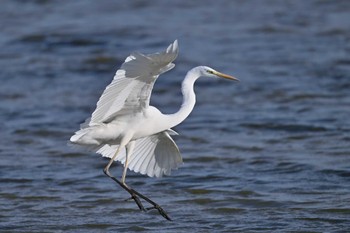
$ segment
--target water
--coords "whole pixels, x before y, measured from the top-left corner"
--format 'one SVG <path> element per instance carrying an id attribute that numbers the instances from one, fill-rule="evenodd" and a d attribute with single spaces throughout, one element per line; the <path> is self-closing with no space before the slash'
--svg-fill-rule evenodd
<path id="1" fill-rule="evenodd" d="M 221 1 L 217 2 L 207 1 L 82 1 L 18 1 L 2 0 L 0 11 L 0 79 L 0 139 L 0 232 L 186 232 L 190 229 L 194 232 L 347 232 L 350 228 L 350 58 L 350 1 L 301 0 Z M 102 169 L 108 161 L 95 154 L 67 148 L 66 142 L 82 121 L 94 110 L 95 104 L 104 88 L 111 80 L 115 71 L 130 52 L 135 50 L 147 53 L 162 50 L 175 39 L 179 39 L 180 52 L 175 69 L 158 80 L 152 100 L 153 104 L 168 113 L 176 111 L 181 103 L 180 84 L 187 70 L 196 65 L 207 65 L 240 78 L 240 84 L 225 81 L 200 80 L 197 84 L 197 106 L 188 119 L 175 129 L 181 134 L 175 139 L 184 157 L 184 165 L 169 177 L 154 179 L 129 172 L 127 180 L 130 185 L 162 205 L 174 221 L 170 223 L 153 211 L 141 213 L 133 202 L 124 202 L 128 195 L 103 174 Z M 113 166 L 113 174 L 121 175 L 121 166 Z"/>

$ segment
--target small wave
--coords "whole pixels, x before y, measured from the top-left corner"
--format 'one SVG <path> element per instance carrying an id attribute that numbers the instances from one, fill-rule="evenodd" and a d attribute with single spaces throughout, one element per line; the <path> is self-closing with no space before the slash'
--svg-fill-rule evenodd
<path id="1" fill-rule="evenodd" d="M 277 131 L 296 132 L 320 132 L 327 131 L 328 129 L 322 126 L 309 125 L 297 124 L 287 124 L 273 123 L 270 122 L 266 123 L 244 123 L 239 125 L 246 128 L 255 129 L 275 130 Z"/>

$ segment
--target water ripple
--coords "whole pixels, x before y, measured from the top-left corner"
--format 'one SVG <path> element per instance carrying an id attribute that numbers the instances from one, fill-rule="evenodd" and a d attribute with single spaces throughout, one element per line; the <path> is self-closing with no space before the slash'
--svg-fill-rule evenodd
<path id="1" fill-rule="evenodd" d="M 349 35 L 350 9 L 349 1 L 294 0 L 276 1 L 225 1 L 221 4 L 215 4 L 211 1 L 145 1 L 94 1 L 90 0 L 62 1 L 21 1 L 3 0 L 0 9 L 0 63 L 1 67 L 0 104 L 0 185 L 0 232 L 185 232 L 190 230 L 196 232 L 347 232 L 349 228 L 350 126 Z M 196 86 L 197 104 L 189 118 L 175 129 L 181 134 L 175 138 L 184 158 L 184 164 L 169 177 L 153 179 L 128 171 L 127 184 L 157 201 L 175 221 L 165 222 L 155 210 L 140 212 L 134 202 L 124 201 L 130 196 L 104 175 L 102 170 L 109 161 L 94 153 L 74 150 L 66 145 L 70 136 L 93 110 L 100 95 L 130 51 L 152 52 L 159 51 L 175 39 L 179 39 L 180 53 L 174 70 L 160 77 L 156 84 L 151 102 L 165 112 L 175 112 L 181 104 L 180 87 L 181 79 L 191 67 L 204 64 L 238 77 L 242 82 L 233 84 L 222 80 L 199 80 Z M 110 170 L 119 178 L 122 173 L 122 166 L 116 163 Z"/>

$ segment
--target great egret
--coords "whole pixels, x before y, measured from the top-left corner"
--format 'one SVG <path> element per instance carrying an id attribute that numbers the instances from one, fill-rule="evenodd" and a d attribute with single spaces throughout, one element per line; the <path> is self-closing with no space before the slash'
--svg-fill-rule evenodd
<path id="1" fill-rule="evenodd" d="M 92 115 L 70 139 L 72 143 L 84 146 L 111 159 L 104 169 L 104 173 L 115 181 L 128 192 L 141 210 L 157 209 L 164 218 L 171 220 L 161 207 L 150 199 L 131 188 L 125 182 L 127 168 L 134 171 L 153 177 L 160 177 L 164 174 L 169 175 L 172 169 L 176 168 L 183 162 L 178 148 L 170 135 L 178 134 L 171 129 L 186 119 L 193 109 L 196 99 L 193 87 L 196 80 L 201 77 L 219 77 L 234 80 L 238 80 L 233 77 L 219 72 L 207 66 L 199 66 L 189 70 L 182 84 L 183 102 L 178 112 L 171 114 L 163 114 L 156 108 L 149 105 L 150 97 L 154 83 L 160 74 L 170 70 L 175 66 L 173 62 L 178 54 L 178 43 L 176 39 L 164 52 L 146 55 L 139 53 L 132 53 L 117 71 L 112 82 L 107 86 L 99 100 L 96 108 Z M 120 161 L 124 166 L 121 182 L 110 174 L 109 168 L 115 160 Z M 151 204 L 152 208 L 144 208 L 140 198 Z"/>

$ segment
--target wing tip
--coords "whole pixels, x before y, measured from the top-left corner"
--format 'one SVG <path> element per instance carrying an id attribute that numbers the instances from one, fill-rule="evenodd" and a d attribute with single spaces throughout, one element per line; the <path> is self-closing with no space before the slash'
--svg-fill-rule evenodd
<path id="1" fill-rule="evenodd" d="M 178 49 L 178 39 L 174 39 L 176 40 L 173 42 L 173 49 Z"/>
<path id="2" fill-rule="evenodd" d="M 169 45 L 166 51 L 168 53 L 174 53 L 178 54 L 178 49 L 179 51 L 178 46 L 178 41 L 177 38 L 174 42 Z"/>

